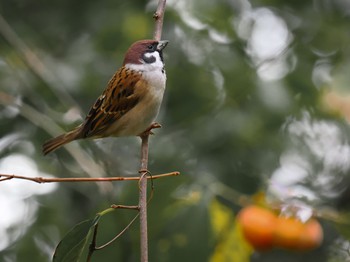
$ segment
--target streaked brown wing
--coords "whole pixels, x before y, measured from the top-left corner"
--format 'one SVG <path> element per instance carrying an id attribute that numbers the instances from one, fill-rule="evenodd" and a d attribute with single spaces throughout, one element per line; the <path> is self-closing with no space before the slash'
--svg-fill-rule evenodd
<path id="1" fill-rule="evenodd" d="M 103 133 L 107 128 L 135 106 L 139 100 L 139 96 L 135 95 L 135 85 L 141 79 L 141 74 L 125 67 L 122 67 L 114 74 L 111 80 L 110 80 L 106 89 L 103 93 L 97 100 L 90 110 L 84 121 L 82 129 L 82 134 L 84 138 L 89 137 L 104 137 Z"/>

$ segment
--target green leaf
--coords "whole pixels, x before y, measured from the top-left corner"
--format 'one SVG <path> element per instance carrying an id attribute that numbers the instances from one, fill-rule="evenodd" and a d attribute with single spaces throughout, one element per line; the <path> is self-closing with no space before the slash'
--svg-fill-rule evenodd
<path id="1" fill-rule="evenodd" d="M 83 221 L 75 226 L 74 228 L 70 230 L 60 242 L 56 248 L 53 258 L 52 262 L 74 262 L 78 261 L 87 243 L 90 234 L 93 228 L 98 222 L 102 214 L 97 214 L 95 218 Z"/>

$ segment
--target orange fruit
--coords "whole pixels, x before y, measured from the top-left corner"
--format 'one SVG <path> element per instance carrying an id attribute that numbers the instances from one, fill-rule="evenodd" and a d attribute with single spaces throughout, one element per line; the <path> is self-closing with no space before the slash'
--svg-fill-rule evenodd
<path id="1" fill-rule="evenodd" d="M 323 231 L 320 225 L 317 220 L 311 219 L 305 223 L 303 223 L 299 220 L 295 218 L 278 217 L 278 222 L 275 229 L 274 240 L 274 245 L 280 247 L 293 250 L 307 251 L 317 247 L 322 243 L 323 237 Z"/>
<path id="2" fill-rule="evenodd" d="M 304 233 L 304 226 L 302 222 L 294 218 L 280 217 L 277 219 L 277 223 L 275 228 L 273 241 L 275 246 L 276 246 L 288 249 L 297 249 L 299 240 L 300 236 Z"/>
<path id="3" fill-rule="evenodd" d="M 315 219 L 311 219 L 304 224 L 304 229 L 303 234 L 299 237 L 298 246 L 297 248 L 300 250 L 310 250 L 316 248 L 320 246 L 323 240 L 323 231 L 321 226 L 319 222 Z"/>
<path id="4" fill-rule="evenodd" d="M 278 247 L 291 250 L 308 251 L 321 245 L 323 238 L 323 231 L 321 226 L 316 219 L 311 219 L 304 223 L 294 217 L 277 217 L 276 214 L 269 210 L 256 206 L 252 205 L 242 209 L 237 216 L 237 220 L 241 227 L 243 235 L 249 244 L 250 243 L 256 250 L 267 250 L 274 247 Z"/>
<path id="5" fill-rule="evenodd" d="M 270 249 L 273 245 L 274 229 L 277 219 L 276 215 L 272 212 L 266 209 L 255 206 L 249 206 L 242 209 L 239 213 L 237 217 L 238 221 L 241 226 L 243 234 L 245 238 L 255 249 L 262 250 Z"/>

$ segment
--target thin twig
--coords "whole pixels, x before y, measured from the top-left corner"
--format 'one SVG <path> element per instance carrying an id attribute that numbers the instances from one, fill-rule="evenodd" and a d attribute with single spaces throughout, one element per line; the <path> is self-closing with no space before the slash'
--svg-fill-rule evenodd
<path id="1" fill-rule="evenodd" d="M 26 180 L 38 183 L 42 183 L 63 182 L 100 182 L 121 181 L 139 181 L 140 177 L 107 177 L 93 178 L 89 177 L 85 178 L 53 178 L 33 177 L 23 176 L 11 174 L 0 174 L 0 182 L 13 179 L 19 179 Z M 179 172 L 170 172 L 172 173 L 168 173 L 150 176 L 146 176 L 147 179 L 156 179 L 171 176 L 176 176 L 180 174 Z"/>
<path id="2" fill-rule="evenodd" d="M 152 180 L 151 181 L 151 190 L 150 195 L 148 199 L 148 200 L 147 204 L 148 202 L 149 204 L 152 199 L 154 195 L 154 189 L 153 176 L 150 172 L 149 174 L 150 174 L 148 179 Z"/>
<path id="3" fill-rule="evenodd" d="M 95 250 L 100 250 L 106 247 L 116 240 L 117 239 L 127 230 L 128 230 L 135 220 L 138 218 L 139 214 L 138 212 L 137 214 L 123 230 L 117 235 L 112 239 L 106 243 L 98 247 L 95 247 Z"/>
<path id="4" fill-rule="evenodd" d="M 94 252 L 98 250 L 100 250 L 110 245 L 111 244 L 123 234 L 126 230 L 130 228 L 130 227 L 137 218 L 139 215 L 139 213 L 137 213 L 137 215 L 131 220 L 127 226 L 112 239 L 106 243 L 98 247 L 96 246 L 97 238 L 98 224 L 95 225 L 93 235 L 92 240 L 89 246 L 89 250 L 87 258 L 87 262 L 91 261 L 91 258 Z M 119 208 L 124 209 L 134 209 L 138 210 L 138 206 L 115 205 L 114 205 L 112 205 L 111 208 L 115 209 Z"/>
<path id="5" fill-rule="evenodd" d="M 2 179 L 0 175 L 0 182 L 13 179 L 14 177 L 14 175 L 5 175 Z"/>
<path id="6" fill-rule="evenodd" d="M 116 209 L 126 209 L 139 210 L 139 206 L 133 206 L 121 205 L 117 205 L 113 204 L 112 206 L 111 204 L 111 208 Z"/>

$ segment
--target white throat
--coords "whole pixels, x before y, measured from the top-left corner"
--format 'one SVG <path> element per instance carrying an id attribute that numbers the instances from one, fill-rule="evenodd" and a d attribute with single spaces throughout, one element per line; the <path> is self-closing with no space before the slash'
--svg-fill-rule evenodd
<path id="1" fill-rule="evenodd" d="M 129 63 L 125 65 L 127 67 L 133 70 L 140 72 L 147 81 L 158 90 L 165 90 L 166 75 L 163 62 L 158 51 L 154 51 L 154 52 L 147 53 L 146 52 L 145 57 L 150 58 L 153 56 L 155 59 L 155 61 L 151 63 L 148 63 L 141 59 L 140 60 L 141 64 L 133 64 Z"/>

